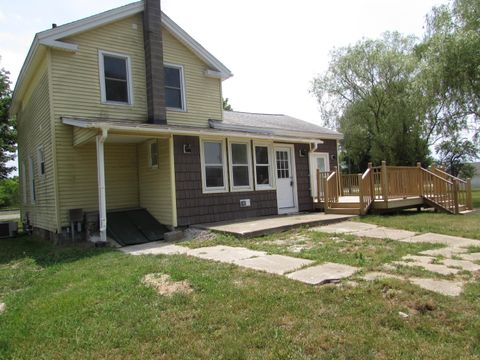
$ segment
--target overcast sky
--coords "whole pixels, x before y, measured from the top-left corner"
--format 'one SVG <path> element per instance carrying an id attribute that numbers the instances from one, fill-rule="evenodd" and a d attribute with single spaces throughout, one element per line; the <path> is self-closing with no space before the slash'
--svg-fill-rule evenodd
<path id="1" fill-rule="evenodd" d="M 406 34 L 422 35 L 426 15 L 433 6 L 447 2 L 443 0 L 289 0 L 162 0 L 163 11 L 221 61 L 233 72 L 234 76 L 223 83 L 223 97 L 228 97 L 234 110 L 251 112 L 282 113 L 320 124 L 320 116 L 316 102 L 309 92 L 311 80 L 317 74 L 327 70 L 330 49 L 352 44 L 364 37 L 376 38 L 388 30 L 396 30 Z M 15 82 L 35 33 L 50 28 L 53 22 L 59 25 L 123 5 L 132 2 L 121 0 L 78 0 L 74 1 L 56 0 L 22 0 L 18 1 L 0 0 L 0 65 L 11 72 L 11 80 Z"/>

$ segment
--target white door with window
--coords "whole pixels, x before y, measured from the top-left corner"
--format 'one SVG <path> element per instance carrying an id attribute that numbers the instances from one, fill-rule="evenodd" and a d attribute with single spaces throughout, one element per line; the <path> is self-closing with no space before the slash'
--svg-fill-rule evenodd
<path id="1" fill-rule="evenodd" d="M 275 149 L 276 177 L 278 210 L 279 214 L 298 212 L 297 196 L 296 187 L 295 165 L 293 157 L 294 151 L 293 146 L 285 145 L 280 146 L 276 146 Z"/>
<path id="2" fill-rule="evenodd" d="M 330 171 L 329 157 L 329 153 L 310 153 L 309 156 L 311 184 L 311 194 L 313 198 L 317 199 L 317 191 L 318 187 L 317 180 L 317 169 L 323 174 L 320 175 L 325 176 L 326 173 Z M 322 195 L 323 190 L 322 185 L 320 190 Z"/>

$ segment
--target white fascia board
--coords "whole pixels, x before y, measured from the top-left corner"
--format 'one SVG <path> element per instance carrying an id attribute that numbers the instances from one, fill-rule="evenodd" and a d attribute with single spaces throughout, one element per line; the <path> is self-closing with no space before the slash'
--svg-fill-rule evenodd
<path id="1" fill-rule="evenodd" d="M 53 48 L 57 49 L 71 52 L 75 52 L 78 51 L 78 45 L 64 42 L 56 40 L 47 39 L 45 40 L 41 40 L 40 39 L 39 44 L 47 46 Z"/>
<path id="2" fill-rule="evenodd" d="M 200 58 L 206 62 L 210 66 L 214 69 L 221 73 L 221 78 L 224 80 L 234 75 L 230 72 L 230 70 L 217 59 L 172 20 L 168 16 L 162 12 L 162 25 L 168 30 L 182 43 L 186 46 Z"/>
<path id="3" fill-rule="evenodd" d="M 220 123 L 217 121 L 213 120 L 209 121 L 210 125 L 215 129 L 226 130 L 238 131 L 259 132 L 263 131 L 271 133 L 273 135 L 311 138 L 314 134 L 323 139 L 343 139 L 343 135 L 341 134 L 336 135 L 336 134 L 303 132 L 278 129 L 261 129 L 257 127 L 246 126 L 225 124 Z M 323 143 L 322 141 L 316 140 L 316 142 Z"/>
<path id="4" fill-rule="evenodd" d="M 138 126 L 134 125 L 126 125 L 101 122 L 86 121 L 81 119 L 63 117 L 62 120 L 62 124 L 74 126 L 81 128 L 86 128 L 114 130 L 127 132 L 131 132 L 137 134 L 147 134 L 151 135 L 155 134 L 164 135 L 177 135 L 200 136 L 210 137 L 214 136 L 218 137 L 220 136 L 227 137 L 277 141 L 292 143 L 307 143 L 309 144 L 319 142 L 319 139 L 288 136 L 281 136 L 269 134 L 256 134 L 243 132 L 227 131 L 212 131 L 212 129 L 185 129 L 180 129 L 165 127 L 160 128 L 146 127 L 142 127 L 140 122 Z"/>

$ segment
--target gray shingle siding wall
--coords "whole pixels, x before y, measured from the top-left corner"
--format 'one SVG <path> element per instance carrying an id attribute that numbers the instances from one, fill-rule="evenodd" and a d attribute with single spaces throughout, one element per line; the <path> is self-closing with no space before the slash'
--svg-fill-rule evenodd
<path id="1" fill-rule="evenodd" d="M 310 186 L 309 163 L 309 156 L 308 158 L 309 144 L 295 144 L 295 158 L 297 189 L 298 195 L 299 211 L 309 211 L 313 210 L 313 200 L 310 194 Z M 304 150 L 306 155 L 300 158 L 300 150 Z"/>

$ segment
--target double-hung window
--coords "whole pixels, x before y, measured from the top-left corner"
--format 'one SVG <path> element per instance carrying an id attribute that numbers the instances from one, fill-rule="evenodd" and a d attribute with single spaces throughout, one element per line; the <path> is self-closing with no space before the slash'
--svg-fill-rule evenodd
<path id="1" fill-rule="evenodd" d="M 231 141 L 229 145 L 230 173 L 230 177 L 231 191 L 253 190 L 252 183 L 251 158 L 251 151 L 250 142 Z"/>
<path id="2" fill-rule="evenodd" d="M 131 66 L 130 57 L 126 55 L 103 51 L 99 51 L 99 61 L 101 97 L 103 103 L 122 104 L 132 105 L 132 91 Z"/>
<path id="3" fill-rule="evenodd" d="M 201 159 L 202 164 L 203 192 L 222 192 L 227 190 L 226 175 L 226 165 L 225 142 L 224 140 L 203 140 L 202 143 Z"/>
<path id="4" fill-rule="evenodd" d="M 157 142 L 156 140 L 149 143 L 149 166 L 152 168 L 158 168 L 158 140 Z"/>
<path id="5" fill-rule="evenodd" d="M 272 149 L 271 145 L 263 144 L 254 144 L 254 149 L 255 182 L 255 187 L 257 190 L 268 189 L 272 189 L 274 186 L 272 172 Z"/>
<path id="6" fill-rule="evenodd" d="M 165 64 L 164 69 L 165 79 L 164 77 L 165 85 L 165 99 L 166 107 L 170 110 L 182 111 L 186 111 L 185 100 L 184 78 L 183 73 L 183 67 L 179 65 Z"/>

